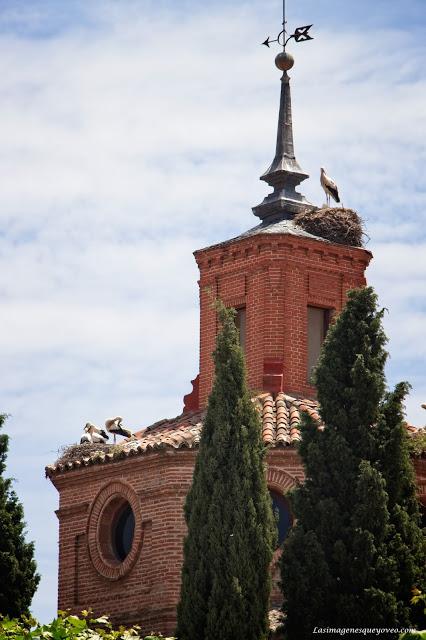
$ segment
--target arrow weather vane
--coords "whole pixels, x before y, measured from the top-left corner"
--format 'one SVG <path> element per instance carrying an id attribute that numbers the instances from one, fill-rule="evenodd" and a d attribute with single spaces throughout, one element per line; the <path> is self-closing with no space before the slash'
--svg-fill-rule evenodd
<path id="1" fill-rule="evenodd" d="M 283 46 L 284 51 L 287 44 L 289 40 L 293 39 L 297 42 L 303 42 L 314 39 L 309 35 L 309 31 L 313 24 L 299 27 L 295 29 L 294 33 L 287 37 L 286 24 L 287 24 L 286 17 L 286 0 L 283 0 L 283 28 L 275 40 L 271 40 L 268 35 L 268 37 L 262 44 L 269 48 L 271 43 L 276 42 Z"/>

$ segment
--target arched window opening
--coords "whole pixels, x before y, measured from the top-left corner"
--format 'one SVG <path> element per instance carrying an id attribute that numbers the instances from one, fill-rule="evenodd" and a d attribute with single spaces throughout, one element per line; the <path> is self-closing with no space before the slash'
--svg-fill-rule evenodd
<path id="1" fill-rule="evenodd" d="M 113 552 L 117 560 L 121 562 L 127 557 L 131 549 L 133 541 L 135 525 L 135 518 L 131 506 L 127 502 L 117 515 L 112 530 L 112 542 Z"/>
<path id="2" fill-rule="evenodd" d="M 274 516 L 277 524 L 278 538 L 277 546 L 281 546 L 285 539 L 292 524 L 293 519 L 291 513 L 287 499 L 282 494 L 275 490 L 271 489 L 269 491 L 271 497 Z"/>

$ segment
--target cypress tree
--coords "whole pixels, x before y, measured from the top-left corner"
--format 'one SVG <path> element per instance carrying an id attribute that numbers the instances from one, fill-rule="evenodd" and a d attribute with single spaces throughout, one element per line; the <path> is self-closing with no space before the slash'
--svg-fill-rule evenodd
<path id="1" fill-rule="evenodd" d="M 403 403 L 410 386 L 405 383 L 399 383 L 393 392 L 386 393 L 381 408 L 381 415 L 378 425 L 378 438 L 379 442 L 378 457 L 378 467 L 386 480 L 386 484 L 389 501 L 388 505 L 391 527 L 389 545 L 397 566 L 397 579 L 394 588 L 398 604 L 398 616 L 401 626 L 408 626 L 412 624 L 424 625 L 424 616 L 420 606 L 413 608 L 409 606 L 414 585 L 424 593 L 426 589 L 426 539 L 421 528 L 421 516 L 416 493 L 415 473 L 410 458 L 408 437 L 404 427 Z"/>
<path id="2" fill-rule="evenodd" d="M 393 394 L 386 394 L 384 367 L 387 355 L 385 348 L 386 338 L 382 326 L 383 311 L 377 311 L 377 298 L 371 287 L 350 292 L 346 307 L 328 333 L 315 373 L 321 416 L 326 428 L 320 431 L 308 416 L 304 416 L 300 454 L 305 467 L 306 482 L 293 493 L 293 509 L 297 520 L 284 545 L 281 567 L 288 638 L 311 638 L 314 627 L 396 627 L 407 623 L 408 592 L 419 572 L 420 533 L 415 515 L 410 526 L 407 521 L 416 513 L 413 479 L 408 456 L 403 450 L 401 403 L 405 386 L 398 386 Z M 397 543 L 397 529 L 403 525 L 407 530 Z M 402 589 L 399 572 L 404 565 L 406 573 Z M 392 481 L 395 465 L 401 473 L 399 479 Z M 403 549 L 405 557 L 398 559 L 398 553 Z"/>
<path id="3" fill-rule="evenodd" d="M 29 608 L 40 579 L 36 571 L 36 564 L 34 558 L 34 544 L 25 542 L 25 525 L 22 505 L 19 502 L 16 494 L 12 488 L 12 480 L 4 477 L 8 447 L 8 436 L 1 433 L 0 438 L 0 614 L 15 617 L 29 613 Z M 0 414 L 0 427 L 1 429 L 7 416 Z"/>
<path id="4" fill-rule="evenodd" d="M 184 545 L 184 560 L 178 618 L 177 637 L 181 640 L 261 640 L 267 637 L 268 629 L 267 617 L 270 589 L 269 567 L 276 538 L 276 528 L 265 478 L 264 459 L 265 451 L 261 436 L 260 420 L 251 400 L 247 385 L 243 353 L 239 344 L 234 311 L 218 306 L 221 329 L 218 335 L 214 354 L 215 368 L 215 380 L 209 400 L 194 472 L 193 483 L 186 500 L 185 511 L 188 532 Z"/>

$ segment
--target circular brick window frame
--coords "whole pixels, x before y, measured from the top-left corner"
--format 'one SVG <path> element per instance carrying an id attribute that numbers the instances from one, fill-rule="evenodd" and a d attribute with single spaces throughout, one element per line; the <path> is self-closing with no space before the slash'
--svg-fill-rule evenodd
<path id="1" fill-rule="evenodd" d="M 132 487 L 123 481 L 113 481 L 104 486 L 96 496 L 91 506 L 87 523 L 87 535 L 89 554 L 95 570 L 102 576 L 110 580 L 117 580 L 129 573 L 138 558 L 142 539 L 142 520 L 139 499 Z M 112 551 L 111 539 L 115 521 L 125 505 L 130 505 L 134 515 L 135 523 L 133 539 L 130 551 L 123 561 L 118 560 Z"/>

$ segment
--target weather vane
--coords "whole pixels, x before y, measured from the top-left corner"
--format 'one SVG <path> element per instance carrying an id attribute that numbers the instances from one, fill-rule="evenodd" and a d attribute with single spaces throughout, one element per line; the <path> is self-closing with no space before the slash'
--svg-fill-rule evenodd
<path id="1" fill-rule="evenodd" d="M 271 43 L 277 42 L 283 47 L 284 51 L 287 44 L 289 40 L 293 39 L 297 42 L 303 42 L 314 39 L 309 35 L 309 31 L 313 24 L 309 25 L 303 26 L 296 28 L 293 34 L 287 36 L 286 25 L 287 24 L 286 17 L 286 0 L 283 0 L 283 29 L 278 35 L 276 39 L 272 40 L 268 37 L 262 44 L 269 48 Z"/>

